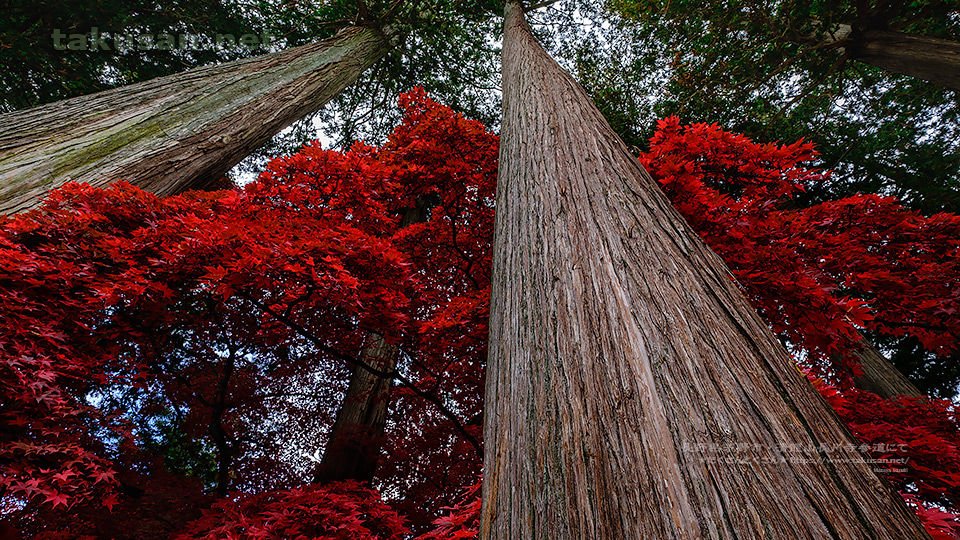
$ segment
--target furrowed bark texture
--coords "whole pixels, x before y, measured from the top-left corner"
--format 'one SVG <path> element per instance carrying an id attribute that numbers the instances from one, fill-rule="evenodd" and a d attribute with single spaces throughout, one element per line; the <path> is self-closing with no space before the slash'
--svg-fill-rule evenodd
<path id="1" fill-rule="evenodd" d="M 314 474 L 314 482 L 322 484 L 349 479 L 365 482 L 371 481 L 375 474 L 383 439 L 392 380 L 377 376 L 359 367 L 355 367 L 343 402 L 335 420 L 323 457 Z M 390 371 L 395 367 L 398 348 L 386 342 L 381 335 L 372 333 L 367 336 L 368 341 L 364 346 L 360 360 L 382 371 Z"/>
<path id="2" fill-rule="evenodd" d="M 350 479 L 368 483 L 374 478 L 384 437 L 392 380 L 380 377 L 356 365 L 341 407 L 338 411 L 322 460 L 314 472 L 314 482 L 322 484 Z M 359 360 L 384 372 L 390 372 L 395 368 L 399 349 L 396 345 L 388 344 L 380 334 L 369 333 Z M 436 202 L 432 196 L 421 196 L 416 201 L 415 206 L 405 212 L 399 228 L 427 221 L 430 209 Z"/>
<path id="3" fill-rule="evenodd" d="M 604 120 L 582 89 L 551 59 L 530 34 L 518 4 L 507 3 L 503 49 L 503 115 L 495 235 L 490 344 L 486 396 L 482 539 L 890 538 L 929 538 L 920 524 L 887 482 L 879 479 L 856 449 L 856 442 L 819 395 L 791 363 L 787 353 L 742 296 L 724 264 L 690 228 Z"/>
<path id="4" fill-rule="evenodd" d="M 98 186 L 122 179 L 160 196 L 205 186 L 223 176 L 229 169 L 292 122 L 323 106 L 389 50 L 389 38 L 380 29 L 351 27 L 330 39 L 277 53 L 198 69 L 30 109 L 0 114 L 0 213 L 13 213 L 36 206 L 45 193 L 72 180 Z"/>
<path id="5" fill-rule="evenodd" d="M 906 34 L 898 32 L 868 30 L 861 33 L 852 35 L 852 44 L 846 47 L 847 52 L 854 59 L 889 71 L 923 79 L 943 86 L 956 91 L 960 91 L 960 43 L 953 41 Z"/>
<path id="6" fill-rule="evenodd" d="M 874 393 L 886 399 L 899 395 L 912 396 L 922 396 L 921 391 L 905 376 L 898 370 L 866 339 L 861 339 L 862 347 L 856 354 L 858 360 L 864 373 L 859 377 L 854 377 L 854 384 L 859 389 Z"/>

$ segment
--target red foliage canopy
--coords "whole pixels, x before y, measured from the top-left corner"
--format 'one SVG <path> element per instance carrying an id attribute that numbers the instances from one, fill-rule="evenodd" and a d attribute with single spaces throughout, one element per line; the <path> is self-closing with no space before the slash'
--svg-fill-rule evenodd
<path id="1" fill-rule="evenodd" d="M 309 486 L 282 491 L 243 496 L 239 500 L 225 499 L 218 502 L 205 512 L 203 517 L 190 524 L 172 540 L 242 540 L 299 538 L 321 540 L 402 540 L 409 532 L 397 512 L 381 501 L 378 493 L 353 482 L 335 482 L 325 486 Z"/>
<path id="2" fill-rule="evenodd" d="M 478 473 L 478 423 L 469 420 L 480 415 L 490 257 L 489 240 L 498 139 L 478 125 L 428 100 L 421 90 L 403 96 L 407 118 L 381 149 L 358 143 L 342 154 L 309 146 L 296 155 L 274 161 L 260 179 L 241 190 L 158 199 L 122 182 L 104 190 L 72 185 L 52 195 L 41 209 L 0 222 L 0 307 L 3 311 L 0 345 L 4 407 L 0 483 L 5 502 L 28 533 L 61 522 L 64 534 L 76 529 L 60 518 L 85 516 L 91 526 L 97 519 L 95 507 L 121 505 L 125 513 L 151 498 L 164 469 L 196 477 L 221 496 L 234 489 L 275 494 L 246 500 L 247 509 L 300 497 L 304 463 L 284 445 L 313 446 L 276 423 L 280 416 L 318 437 L 328 422 L 348 364 L 354 363 L 364 335 L 372 330 L 401 345 L 406 359 L 394 409 L 398 427 L 392 430 L 382 475 L 398 506 L 423 522 Z M 431 220 L 397 232 L 401 214 L 420 197 L 431 198 Z M 456 401 L 456 413 L 436 406 Z M 407 433 L 407 422 L 416 422 L 416 433 Z"/>
<path id="3" fill-rule="evenodd" d="M 707 124 L 682 127 L 675 117 L 661 121 L 649 151 L 640 158 L 690 224 L 729 265 L 741 287 L 767 322 L 790 343 L 807 352 L 809 360 L 846 384 L 858 368 L 850 354 L 861 346 L 857 327 L 896 336 L 915 335 L 929 350 L 945 353 L 957 350 L 960 322 L 960 217 L 948 213 L 925 217 L 898 204 L 895 199 L 871 195 L 858 195 L 805 208 L 796 208 L 791 198 L 813 183 L 828 181 L 830 175 L 804 165 L 814 157 L 812 144 L 800 142 L 790 145 L 759 144 Z"/>

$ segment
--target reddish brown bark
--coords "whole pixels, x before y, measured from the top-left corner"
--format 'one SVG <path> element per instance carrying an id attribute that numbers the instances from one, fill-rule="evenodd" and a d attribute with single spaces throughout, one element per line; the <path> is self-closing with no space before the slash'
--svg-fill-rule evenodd
<path id="1" fill-rule="evenodd" d="M 517 2 L 507 2 L 503 48 L 503 117 L 496 219 L 485 420 L 485 456 L 481 537 L 485 539 L 758 538 L 928 538 L 923 528 L 889 484 L 878 477 L 856 449 L 857 442 L 791 362 L 789 356 L 735 286 L 725 265 L 686 223 L 616 135 L 582 89 L 546 53 L 531 34 Z"/>

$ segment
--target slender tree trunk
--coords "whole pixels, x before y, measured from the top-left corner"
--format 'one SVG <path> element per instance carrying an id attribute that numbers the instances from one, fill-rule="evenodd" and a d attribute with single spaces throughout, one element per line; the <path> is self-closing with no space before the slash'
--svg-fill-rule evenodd
<path id="1" fill-rule="evenodd" d="M 276 53 L 193 70 L 34 108 L 0 115 L 0 213 L 12 213 L 35 206 L 45 193 L 69 181 L 85 182 L 98 187 L 121 179 L 162 196 L 193 188 L 200 188 L 220 178 L 233 166 L 288 125 L 325 104 L 389 50 L 389 37 L 379 28 L 351 27 L 327 40 Z"/>
<path id="2" fill-rule="evenodd" d="M 736 288 L 725 265 L 690 228 L 612 130 L 584 92 L 536 43 L 515 0 L 507 2 L 503 51 L 503 112 L 497 206 L 485 417 L 485 456 L 481 538 L 490 539 L 890 538 L 929 538 L 895 491 L 865 464 L 852 436 L 791 362 L 787 353 Z"/>
<path id="3" fill-rule="evenodd" d="M 219 388 L 212 402 L 213 405 L 209 429 L 216 450 L 217 460 L 217 481 L 215 491 L 218 497 L 225 497 L 229 493 L 231 470 L 236 451 L 234 444 L 229 439 L 228 431 L 224 425 L 224 418 L 228 408 L 228 400 L 230 393 L 231 379 L 236 367 L 236 352 L 232 347 L 220 378 Z"/>
<path id="4" fill-rule="evenodd" d="M 886 399 L 900 395 L 917 397 L 922 395 L 921 391 L 905 376 L 890 363 L 865 337 L 861 342 L 862 347 L 856 354 L 858 360 L 864 373 L 859 377 L 854 377 L 854 384 L 859 389 L 874 393 Z"/>
<path id="5" fill-rule="evenodd" d="M 960 43 L 953 41 L 906 34 L 899 32 L 869 30 L 861 33 L 851 34 L 852 44 L 845 48 L 852 59 L 889 71 L 926 80 L 960 92 Z"/>
<path id="6" fill-rule="evenodd" d="M 381 377 L 357 366 L 353 370 L 349 386 L 335 420 L 321 461 L 314 473 L 314 482 L 322 484 L 349 479 L 367 483 L 374 478 L 384 437 L 392 380 Z M 397 346 L 387 343 L 380 334 L 370 333 L 361 353 L 360 361 L 383 372 L 389 372 L 395 368 L 399 350 Z M 400 224 L 400 228 L 427 221 L 430 207 L 436 202 L 432 196 L 422 196 L 417 199 L 415 206 L 406 212 Z"/>

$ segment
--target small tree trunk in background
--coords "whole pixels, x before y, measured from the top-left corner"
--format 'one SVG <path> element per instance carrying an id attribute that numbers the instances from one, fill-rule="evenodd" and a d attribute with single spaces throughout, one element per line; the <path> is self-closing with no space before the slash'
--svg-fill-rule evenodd
<path id="1" fill-rule="evenodd" d="M 322 459 L 314 474 L 314 482 L 322 484 L 349 479 L 365 482 L 371 481 L 375 473 L 383 440 L 392 380 L 377 376 L 359 367 L 354 367 L 349 386 L 332 428 Z M 370 333 L 360 355 L 360 361 L 382 371 L 390 371 L 395 367 L 398 348 L 386 342 L 381 335 Z"/>
<path id="2" fill-rule="evenodd" d="M 923 393 L 867 340 L 864 337 L 861 341 L 862 348 L 855 353 L 863 371 L 863 376 L 853 378 L 855 386 L 859 389 L 874 393 L 886 399 L 900 395 L 919 397 Z"/>
<path id="3" fill-rule="evenodd" d="M 656 184 L 610 128 L 584 91 L 548 56 L 529 31 L 516 0 L 507 2 L 503 51 L 503 104 L 485 412 L 485 451 L 481 539 L 553 539 L 830 538 L 930 538 L 896 492 L 865 463 L 852 436 L 821 397 L 793 365 L 788 354 L 737 289 L 726 266 L 682 219 Z"/>
<path id="4" fill-rule="evenodd" d="M 25 110 L 0 114 L 0 213 L 13 213 L 36 206 L 44 194 L 70 181 L 100 186 L 121 179 L 160 196 L 205 186 L 221 177 L 232 167 L 288 125 L 323 106 L 389 50 L 389 37 L 376 28 L 350 27 L 327 40 L 276 53 L 198 69 Z"/>
<path id="5" fill-rule="evenodd" d="M 322 484 L 350 479 L 368 483 L 374 478 L 383 442 L 392 381 L 373 374 L 359 366 L 355 366 L 343 402 L 338 412 L 320 463 L 314 473 L 314 482 Z M 395 368 L 399 350 L 397 346 L 387 343 L 380 334 L 369 333 L 360 356 L 360 361 L 381 371 L 388 372 Z M 416 223 L 425 222 L 435 201 L 432 196 L 422 196 L 417 199 L 415 207 L 408 210 L 401 221 L 400 228 Z"/>

